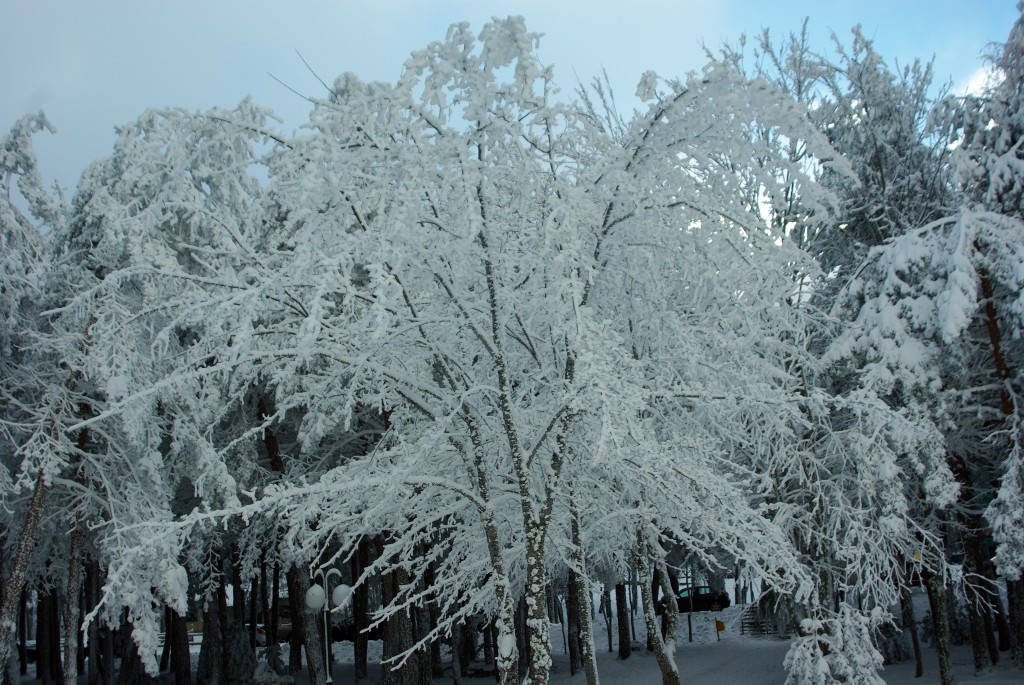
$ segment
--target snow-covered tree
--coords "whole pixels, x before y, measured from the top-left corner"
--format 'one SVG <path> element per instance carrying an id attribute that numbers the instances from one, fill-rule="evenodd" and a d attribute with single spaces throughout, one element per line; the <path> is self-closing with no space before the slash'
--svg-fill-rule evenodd
<path id="1" fill-rule="evenodd" d="M 0 506 L 12 514 L 0 541 L 6 563 L 8 544 L 13 548 L 13 558 L 0 569 L 4 580 L 0 610 L 0 668 L 6 673 L 20 599 L 49 494 L 76 452 L 73 438 L 65 431 L 76 419 L 80 402 L 75 380 L 62 353 L 74 354 L 74 347 L 61 346 L 66 340 L 49 335 L 53 332 L 44 310 L 49 300 L 46 288 L 50 266 L 42 232 L 58 230 L 67 219 L 67 207 L 59 191 L 55 197 L 44 188 L 31 144 L 32 134 L 54 129 L 42 113 L 21 118 L 0 141 L 0 306 L 3 319 L 0 323 L 0 468 Z"/>

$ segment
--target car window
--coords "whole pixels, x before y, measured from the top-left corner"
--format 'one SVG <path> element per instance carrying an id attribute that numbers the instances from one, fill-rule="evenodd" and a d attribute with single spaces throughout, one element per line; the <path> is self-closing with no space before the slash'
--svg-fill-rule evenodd
<path id="1" fill-rule="evenodd" d="M 711 593 L 710 588 L 704 587 L 698 589 L 698 594 L 703 595 L 707 595 Z"/>

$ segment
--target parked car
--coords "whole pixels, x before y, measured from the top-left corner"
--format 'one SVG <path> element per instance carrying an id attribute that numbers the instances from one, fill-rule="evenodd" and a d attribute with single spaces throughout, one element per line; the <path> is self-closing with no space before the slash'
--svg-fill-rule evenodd
<path id="1" fill-rule="evenodd" d="M 716 592 L 706 585 L 680 589 L 677 598 L 678 611 L 683 613 L 693 611 L 719 611 L 729 606 L 731 602 L 727 592 Z"/>

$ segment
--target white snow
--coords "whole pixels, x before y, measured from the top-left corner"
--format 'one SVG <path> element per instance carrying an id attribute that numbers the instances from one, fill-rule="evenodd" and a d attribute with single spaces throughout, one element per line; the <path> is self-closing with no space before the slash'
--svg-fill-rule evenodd
<path id="1" fill-rule="evenodd" d="M 681 682 L 687 685 L 783 685 L 786 677 L 783 661 L 792 641 L 787 639 L 739 634 L 739 615 L 742 607 L 731 607 L 720 613 L 699 612 L 692 615 L 693 641 L 689 642 L 686 616 L 681 614 L 677 640 L 676 660 Z M 644 648 L 645 630 L 639 615 L 634 620 L 638 632 L 633 654 L 627 661 L 617 660 L 615 651 L 609 653 L 603 619 L 598 615 L 595 628 L 598 668 L 602 685 L 661 685 L 661 676 L 653 654 Z M 978 685 L 1021 685 L 1024 675 L 1010 664 L 1007 653 L 1001 653 L 1001 661 L 990 673 L 974 676 L 969 645 L 953 646 L 953 663 L 956 682 Z M 910 660 L 886 666 L 880 675 L 888 685 L 935 685 L 939 683 L 938 662 L 935 650 L 924 643 L 924 676 L 918 679 L 914 677 L 914 662 Z M 562 627 L 556 624 L 551 626 L 551 635 L 553 664 L 549 684 L 554 685 L 586 685 L 582 670 L 570 676 L 568 658 L 563 648 Z M 333 651 L 335 662 L 333 677 L 335 683 L 354 684 L 352 642 L 336 642 Z M 362 684 L 373 685 L 379 681 L 379 661 L 382 649 L 380 641 L 371 641 L 369 651 L 369 676 Z M 309 684 L 308 674 L 304 671 L 295 675 L 295 685 Z M 716 640 L 715 617 L 724 620 L 726 628 Z M 437 685 L 446 685 L 453 682 L 450 677 L 433 679 Z M 465 679 L 464 683 L 486 685 L 490 680 Z"/>

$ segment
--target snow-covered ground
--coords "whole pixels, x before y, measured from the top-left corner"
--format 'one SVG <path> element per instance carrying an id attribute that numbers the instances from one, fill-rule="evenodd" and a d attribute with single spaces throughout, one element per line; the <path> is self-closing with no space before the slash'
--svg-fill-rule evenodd
<path id="1" fill-rule="evenodd" d="M 689 642 L 686 616 L 681 614 L 677 638 L 677 661 L 682 685 L 782 685 L 785 681 L 784 658 L 789 647 L 789 640 L 739 634 L 738 620 L 740 608 L 732 607 L 719 614 L 693 613 L 693 642 Z M 603 618 L 599 615 L 594 623 L 597 640 L 599 674 L 602 685 L 661 685 L 661 677 L 653 655 L 643 648 L 645 637 L 643 621 L 636 619 L 637 641 L 630 659 L 621 661 L 607 651 L 608 643 Z M 969 646 L 953 647 L 955 675 L 958 683 L 976 685 L 1024 685 L 1024 673 L 1010 665 L 1006 653 L 992 672 L 975 677 Z M 888 685 L 938 685 L 939 681 L 937 656 L 934 649 L 925 647 L 924 677 L 915 680 L 913 660 L 887 666 L 881 674 Z M 551 634 L 554 664 L 550 679 L 551 685 L 584 685 L 585 677 L 582 672 L 570 675 L 561 626 L 553 624 Z M 334 645 L 334 685 L 354 685 L 353 650 L 351 642 L 339 642 Z M 372 685 L 379 682 L 380 641 L 370 641 L 370 674 L 362 685 Z M 466 678 L 463 685 L 486 685 L 494 681 L 487 678 Z M 717 615 L 727 626 L 716 640 L 714 620 Z M 295 675 L 295 685 L 308 685 L 309 679 L 304 670 Z M 30 676 L 21 681 L 26 685 L 34 681 L 34 669 L 29 668 Z M 434 680 L 439 685 L 452 682 L 448 678 Z M 167 673 L 165 682 L 172 682 Z"/>
<path id="2" fill-rule="evenodd" d="M 784 659 L 789 647 L 789 641 L 771 637 L 740 635 L 738 621 L 740 608 L 733 607 L 717 615 L 728 627 L 716 640 L 714 622 L 716 613 L 693 613 L 694 641 L 689 643 L 686 616 L 681 614 L 677 638 L 677 661 L 682 685 L 782 685 L 785 681 Z M 595 622 L 599 675 L 602 685 L 661 685 L 661 676 L 653 655 L 644 649 L 645 632 L 641 619 L 636 621 L 638 644 L 629 660 L 618 661 L 615 653 L 609 653 L 604 621 L 599 615 Z M 1007 653 L 1001 654 L 1001 661 L 991 673 L 974 677 L 970 647 L 954 647 L 953 658 L 957 683 L 976 685 L 1024 685 L 1024 673 L 1010 665 Z M 913 660 L 887 666 L 881 674 L 888 685 L 936 685 L 940 683 L 935 649 L 925 647 L 924 677 L 915 680 Z M 553 625 L 551 635 L 554 665 L 550 680 L 551 685 L 584 685 L 585 677 L 582 671 L 571 677 L 560 625 Z M 334 652 L 336 661 L 334 672 L 335 685 L 353 685 L 352 648 L 351 643 L 336 643 Z M 486 684 L 490 679 L 465 679 L 463 685 Z M 380 648 L 378 643 L 371 643 L 371 653 L 379 658 Z M 377 681 L 375 670 L 371 666 L 369 685 Z M 451 679 L 437 679 L 436 684 L 451 683 Z M 297 685 L 308 681 L 300 677 L 295 680 Z"/>

